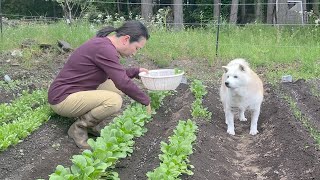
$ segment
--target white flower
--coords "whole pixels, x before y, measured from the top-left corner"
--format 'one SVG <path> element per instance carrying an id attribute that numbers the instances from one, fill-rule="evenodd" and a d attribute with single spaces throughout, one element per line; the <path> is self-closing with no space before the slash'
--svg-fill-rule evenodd
<path id="1" fill-rule="evenodd" d="M 90 31 L 92 32 L 96 32 L 97 31 L 94 25 L 92 23 L 90 26 Z"/>
<path id="2" fill-rule="evenodd" d="M 320 23 L 320 19 L 316 19 L 315 22 L 315 24 L 319 24 Z"/>

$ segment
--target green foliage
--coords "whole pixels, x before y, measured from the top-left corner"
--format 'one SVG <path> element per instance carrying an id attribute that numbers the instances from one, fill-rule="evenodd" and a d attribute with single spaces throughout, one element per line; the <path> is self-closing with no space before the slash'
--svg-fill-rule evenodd
<path id="1" fill-rule="evenodd" d="M 182 74 L 184 71 L 177 68 L 174 68 L 174 73 L 175 75 Z"/>
<path id="2" fill-rule="evenodd" d="M 163 99 L 167 96 L 168 96 L 172 95 L 172 91 L 149 91 L 149 93 L 148 93 L 151 99 L 152 99 L 151 104 L 152 109 L 158 110 L 157 109 L 162 105 Z"/>
<path id="3" fill-rule="evenodd" d="M 196 135 L 195 134 L 198 128 L 194 121 L 189 120 L 185 121 L 180 120 L 175 130 L 173 135 L 169 137 L 169 144 L 162 141 L 161 144 L 161 148 L 162 154 L 158 155 L 161 162 L 159 167 L 155 168 L 154 170 L 147 173 L 148 180 L 157 180 L 161 179 L 166 180 L 171 180 L 178 179 L 181 174 L 193 175 L 193 172 L 189 169 L 194 167 L 189 163 L 188 156 L 193 153 L 192 144 L 196 139 Z"/>
<path id="4" fill-rule="evenodd" d="M 202 99 L 203 96 L 207 94 L 206 86 L 203 85 L 202 81 L 198 80 L 199 79 L 194 79 L 191 84 L 191 88 L 190 86 L 191 91 L 194 95 L 196 99 Z"/>
<path id="5" fill-rule="evenodd" d="M 42 123 L 48 120 L 52 113 L 52 111 L 47 103 L 46 90 L 38 90 L 30 94 L 27 92 L 23 92 L 22 97 L 18 98 L 9 104 L 0 104 L 0 151 L 4 150 L 11 145 L 17 144 L 20 140 L 24 138 L 39 127 Z"/>
<path id="6" fill-rule="evenodd" d="M 92 1 L 82 0 L 52 0 L 55 1 L 60 5 L 64 12 L 65 18 L 67 18 L 70 20 L 74 19 L 76 17 L 82 17 L 84 13 L 88 12 L 92 12 L 96 10 L 97 9 L 96 6 L 94 6 Z M 45 0 L 47 1 L 49 0 Z"/>
<path id="7" fill-rule="evenodd" d="M 62 16 L 61 9 L 59 9 L 58 4 L 51 1 L 39 0 L 31 0 L 33 1 L 27 0 L 2 0 L 2 8 L 3 14 L 7 14 L 9 18 L 18 18 L 14 15 L 36 16 L 47 16 L 51 17 L 55 16 L 60 17 Z"/>
<path id="8" fill-rule="evenodd" d="M 71 26 L 68 25 L 62 21 L 54 24 L 44 24 L 24 25 L 20 25 L 18 28 L 7 26 L 4 27 L 4 34 L 3 39 L 0 45 L 0 52 L 13 50 L 19 47 L 21 43 L 27 39 L 31 39 L 37 42 L 41 43 L 45 43 L 55 45 L 57 44 L 57 40 L 63 40 L 68 42 L 74 47 L 79 46 L 87 40 L 95 35 L 97 29 L 94 25 L 90 26 L 87 22 L 79 22 L 78 24 Z M 39 48 L 31 48 L 26 50 L 25 59 L 29 58 L 33 55 L 39 53 Z M 14 41 L 11 40 L 14 39 Z"/>
<path id="9" fill-rule="evenodd" d="M 4 103 L 0 105 L 0 125 L 17 120 L 17 119 L 25 116 L 29 116 L 27 114 L 28 112 L 32 113 L 35 108 L 42 106 L 47 105 L 47 91 L 43 90 L 36 90 L 30 94 L 28 91 L 23 91 L 21 96 L 14 100 L 9 104 Z"/>
<path id="10" fill-rule="evenodd" d="M 199 79 L 194 79 L 191 84 L 191 88 L 190 86 L 191 91 L 195 97 L 196 98 L 194 102 L 192 104 L 192 114 L 191 112 L 192 117 L 201 117 L 206 119 L 209 120 L 211 119 L 212 113 L 207 110 L 207 108 L 204 108 L 202 104 L 203 96 L 207 94 L 207 90 L 206 90 L 204 85 L 203 85 L 202 81 L 198 80 Z"/>
<path id="11" fill-rule="evenodd" d="M 50 180 L 54 180 L 65 179 L 69 180 L 98 179 L 119 179 L 118 174 L 112 170 L 120 158 L 125 158 L 133 152 L 134 138 L 142 136 L 147 130 L 144 126 L 152 117 L 146 113 L 145 106 L 137 103 L 133 103 L 124 111 L 122 115 L 117 117 L 107 126 L 101 131 L 101 136 L 94 140 L 89 138 L 88 143 L 91 147 L 93 151 L 87 150 L 80 155 L 74 155 L 72 159 L 73 164 L 70 168 L 66 168 L 60 165 L 56 166 L 56 171 L 50 175 Z M 156 102 L 160 103 L 153 108 L 158 107 L 164 97 L 162 96 L 169 93 L 157 92 L 159 93 L 153 92 L 151 102 Z"/>
<path id="12" fill-rule="evenodd" d="M 215 28 L 193 29 L 186 29 L 182 31 L 171 31 L 160 29 L 152 28 L 151 37 L 145 47 L 139 52 L 144 55 L 144 59 L 150 59 L 156 63 L 159 67 L 168 67 L 172 61 L 188 59 L 194 63 L 201 61 L 209 62 L 210 64 L 215 63 L 215 59 L 224 60 L 228 60 L 240 57 L 248 59 L 253 67 L 263 68 L 265 76 L 272 82 L 279 80 L 282 75 L 291 74 L 294 79 L 303 78 L 307 79 L 320 77 L 319 54 L 318 52 L 320 39 L 320 33 L 319 28 L 308 26 L 289 28 L 279 28 L 271 26 L 264 26 L 256 24 L 250 24 L 240 27 L 226 24 L 222 24 L 220 32 L 220 38 L 218 52 L 218 57 L 216 57 L 215 47 L 216 35 Z M 40 42 L 55 44 L 58 39 L 62 39 L 70 43 L 74 48 L 79 46 L 94 35 L 101 25 L 93 24 L 84 21 L 80 21 L 70 26 L 62 22 L 54 24 L 22 25 L 17 28 L 9 27 L 5 26 L 3 39 L 0 45 L 0 52 L 17 48 L 27 38 L 34 39 Z"/>
<path id="13" fill-rule="evenodd" d="M 207 110 L 207 108 L 204 108 L 202 104 L 202 99 L 196 99 L 192 104 L 192 114 L 191 112 L 192 117 L 201 117 L 207 119 L 209 121 L 211 119 L 212 113 Z"/>
<path id="14" fill-rule="evenodd" d="M 7 93 L 10 92 L 14 90 L 15 91 L 21 90 L 21 86 L 26 85 L 24 84 L 25 82 L 18 80 L 13 80 L 9 82 L 4 81 L 0 81 L 0 89 L 1 87 L 0 94 L 1 92 L 2 91 Z M 0 76 L 4 76 L 2 75 L 0 74 Z"/>

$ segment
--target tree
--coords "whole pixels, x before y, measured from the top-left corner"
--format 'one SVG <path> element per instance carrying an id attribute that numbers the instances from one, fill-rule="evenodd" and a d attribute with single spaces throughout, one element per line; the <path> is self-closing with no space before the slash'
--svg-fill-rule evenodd
<path id="1" fill-rule="evenodd" d="M 241 0 L 241 5 L 242 3 L 241 8 L 241 17 L 240 15 L 242 23 L 245 23 L 246 11 L 246 7 L 245 3 L 246 5 L 246 0 Z"/>
<path id="2" fill-rule="evenodd" d="M 306 23 L 307 21 L 307 16 L 306 18 L 307 14 L 305 13 L 307 9 L 306 4 L 306 0 L 302 0 L 302 7 L 303 5 L 302 9 L 303 7 L 302 13 L 303 19 L 303 23 Z"/>
<path id="3" fill-rule="evenodd" d="M 276 13 L 276 23 L 279 24 L 285 24 L 287 23 L 287 19 L 288 9 L 287 0 L 278 0 L 278 9 Z"/>
<path id="4" fill-rule="evenodd" d="M 142 18 L 146 20 L 146 21 L 150 21 L 153 14 L 152 7 L 153 9 L 153 5 L 151 0 L 141 0 L 141 6 Z"/>
<path id="5" fill-rule="evenodd" d="M 79 14 L 79 16 L 83 16 L 82 15 L 91 5 L 92 7 L 92 2 L 85 0 L 52 0 L 58 2 L 59 4 L 62 8 L 64 12 L 65 19 L 69 22 L 70 22 L 73 20 L 73 16 L 76 14 Z M 47 1 L 49 0 L 45 0 Z"/>
<path id="6" fill-rule="evenodd" d="M 256 22 L 262 22 L 263 18 L 262 20 L 263 15 L 262 8 L 261 0 L 255 0 L 256 4 L 255 2 L 256 6 L 255 11 L 255 16 Z"/>
<path id="7" fill-rule="evenodd" d="M 315 14 L 319 16 L 319 3 L 318 5 L 319 1 L 320 0 L 313 0 L 313 3 L 312 8 Z"/>
<path id="8" fill-rule="evenodd" d="M 72 11 L 73 7 L 72 0 L 57 0 L 57 1 L 63 9 L 65 18 L 66 18 L 67 22 L 70 22 L 72 19 Z"/>
<path id="9" fill-rule="evenodd" d="M 174 0 L 173 10 L 174 14 L 174 27 L 177 29 L 181 29 L 183 26 L 183 1 L 181 0 Z"/>
<path id="10" fill-rule="evenodd" d="M 219 18 L 220 14 L 220 6 L 221 0 L 214 0 L 214 19 L 217 20 Z"/>
<path id="11" fill-rule="evenodd" d="M 275 0 L 268 0 L 267 11 L 267 24 L 272 24 L 274 23 L 273 18 L 274 20 L 275 4 Z"/>
<path id="12" fill-rule="evenodd" d="M 238 8 L 239 0 L 232 0 L 231 10 L 230 15 L 230 23 L 236 24 L 237 23 L 238 15 Z"/>

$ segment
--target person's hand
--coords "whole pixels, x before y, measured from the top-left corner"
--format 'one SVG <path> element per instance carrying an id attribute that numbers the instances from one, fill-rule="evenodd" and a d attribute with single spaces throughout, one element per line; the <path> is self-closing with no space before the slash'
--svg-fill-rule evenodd
<path id="1" fill-rule="evenodd" d="M 151 103 L 150 104 L 146 106 L 146 110 L 148 115 L 151 115 L 152 114 Z"/>
<path id="2" fill-rule="evenodd" d="M 149 73 L 149 70 L 145 68 L 140 68 L 139 71 L 140 74 L 142 72 Z"/>

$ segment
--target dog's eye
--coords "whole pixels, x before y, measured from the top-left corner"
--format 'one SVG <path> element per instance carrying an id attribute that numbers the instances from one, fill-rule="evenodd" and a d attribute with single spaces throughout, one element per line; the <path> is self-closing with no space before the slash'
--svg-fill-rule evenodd
<path id="1" fill-rule="evenodd" d="M 238 78 L 238 76 L 234 76 L 234 78 Z"/>
<path id="2" fill-rule="evenodd" d="M 226 77 L 229 78 L 229 76 Z"/>

